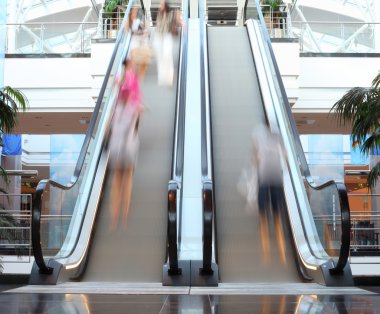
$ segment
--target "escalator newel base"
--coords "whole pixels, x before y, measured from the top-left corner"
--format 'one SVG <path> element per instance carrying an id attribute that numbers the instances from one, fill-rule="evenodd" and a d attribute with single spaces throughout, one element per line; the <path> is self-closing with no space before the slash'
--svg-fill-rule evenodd
<path id="1" fill-rule="evenodd" d="M 212 276 L 214 272 L 211 267 L 210 265 L 210 268 L 200 268 L 199 270 L 199 274 L 203 276 L 210 275 L 208 276 Z"/>
<path id="2" fill-rule="evenodd" d="M 170 266 L 168 263 L 163 265 L 163 276 L 162 280 L 163 286 L 189 286 L 190 284 L 190 261 L 179 260 L 178 263 L 178 267 L 176 268 L 170 268 Z"/>
<path id="3" fill-rule="evenodd" d="M 341 273 L 335 274 L 331 271 L 330 264 L 331 263 L 327 263 L 321 266 L 321 271 L 323 278 L 323 282 L 321 283 L 327 286 L 335 286 L 339 287 L 346 286 L 354 286 L 354 283 L 352 274 L 351 269 L 349 264 L 348 262 Z"/>
<path id="4" fill-rule="evenodd" d="M 204 268 L 203 261 L 199 260 L 193 261 L 195 260 L 191 261 L 191 286 L 218 286 L 219 278 L 219 274 L 218 265 L 215 263 L 211 263 L 210 267 L 208 267 Z"/>
<path id="5" fill-rule="evenodd" d="M 32 285 L 55 285 L 58 283 L 58 279 L 62 269 L 62 264 L 59 263 L 53 260 L 52 260 L 50 261 L 49 262 L 49 269 L 51 269 L 51 273 L 41 273 L 39 268 L 37 264 L 35 262 L 33 265 L 31 273 L 29 280 L 29 284 Z"/>
<path id="6" fill-rule="evenodd" d="M 174 267 L 168 269 L 168 274 L 172 276 L 175 275 L 181 275 L 182 273 L 182 269 L 180 268 L 172 268 Z"/>

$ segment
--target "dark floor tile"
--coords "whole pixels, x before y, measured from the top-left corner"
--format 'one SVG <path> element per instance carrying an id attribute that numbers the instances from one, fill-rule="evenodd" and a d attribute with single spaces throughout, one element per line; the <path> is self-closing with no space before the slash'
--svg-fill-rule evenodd
<path id="1" fill-rule="evenodd" d="M 203 295 L 116 295 L 82 294 L 16 293 L 0 293 L 0 313 L 13 314 L 101 314 L 127 314 L 131 313 L 144 314 L 198 313 L 203 314 L 215 313 L 220 314 L 228 313 L 235 314 L 256 313 L 260 314 L 265 313 L 287 314 L 302 313 L 312 313 L 337 314 L 341 313 L 380 314 L 380 299 L 378 295 L 266 295 L 215 295 L 211 296 Z"/>
<path id="2" fill-rule="evenodd" d="M 167 299 L 160 314 L 171 314 L 184 312 L 185 313 L 197 313 L 208 314 L 212 314 L 210 301 L 209 296 L 205 295 L 206 296 L 198 295 L 170 295 Z"/>

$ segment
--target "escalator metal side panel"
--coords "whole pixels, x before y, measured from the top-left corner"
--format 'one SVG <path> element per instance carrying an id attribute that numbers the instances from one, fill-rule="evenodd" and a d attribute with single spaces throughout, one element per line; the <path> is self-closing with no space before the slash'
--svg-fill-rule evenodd
<path id="1" fill-rule="evenodd" d="M 213 27 L 209 26 L 208 33 L 210 95 L 212 122 L 214 169 L 215 210 L 217 215 L 218 261 L 220 276 L 220 282 L 249 283 L 276 281 L 298 282 L 299 278 L 296 270 L 292 262 L 294 258 L 289 241 L 286 241 L 286 254 L 288 263 L 284 265 L 280 263 L 275 240 L 271 234 L 270 243 L 273 248 L 271 258 L 265 261 L 262 252 L 260 237 L 258 207 L 246 208 L 245 198 L 237 191 L 237 185 L 242 169 L 249 165 L 251 153 L 251 133 L 256 123 L 265 123 L 265 115 L 258 80 L 247 33 L 245 27 Z"/>
<path id="2" fill-rule="evenodd" d="M 334 269 L 334 263 L 332 259 L 317 258 L 314 254 L 312 248 L 317 251 L 324 251 L 323 247 L 318 237 L 307 237 L 305 233 L 305 228 L 314 234 L 317 234 L 313 220 L 307 224 L 300 217 L 300 211 L 308 208 L 308 203 L 302 180 L 299 172 L 297 158 L 293 156 L 292 150 L 288 148 L 289 163 L 283 165 L 284 177 L 284 185 L 286 197 L 289 221 L 295 248 L 296 248 L 298 259 L 302 264 L 303 269 L 312 276 L 315 281 L 322 284 L 335 286 L 348 285 L 352 285 L 352 275 L 348 265 L 345 269 L 343 276 L 332 276 L 330 269 Z M 265 50 L 261 47 L 257 22 L 250 20 L 246 22 L 254 56 L 261 88 L 263 95 L 263 102 L 271 129 L 279 132 L 280 123 L 288 118 L 281 118 L 279 111 L 275 109 L 275 103 L 280 102 L 276 99 L 276 95 L 271 88 L 271 80 L 280 79 L 272 76 L 270 71 L 265 68 L 266 57 Z M 287 141 L 284 137 L 285 146 Z M 292 169 L 296 170 L 291 173 Z M 310 239 L 314 240 L 310 243 Z M 286 135 L 286 132 L 281 133 Z"/>

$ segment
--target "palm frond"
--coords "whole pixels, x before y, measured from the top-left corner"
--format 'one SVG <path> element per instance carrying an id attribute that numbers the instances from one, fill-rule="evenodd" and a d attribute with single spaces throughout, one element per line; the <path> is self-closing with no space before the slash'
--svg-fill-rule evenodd
<path id="1" fill-rule="evenodd" d="M 380 163 L 377 163 L 370 171 L 367 178 L 367 183 L 369 188 L 371 188 L 375 187 L 376 184 L 379 176 L 380 174 Z"/>
<path id="2" fill-rule="evenodd" d="M 355 118 L 361 111 L 366 110 L 367 103 L 372 92 L 372 88 L 355 87 L 351 89 L 345 94 L 344 94 L 342 98 L 335 103 L 331 109 L 329 113 L 334 112 L 337 114 L 337 121 L 340 125 L 344 125 L 352 122 Z"/>
<path id="3" fill-rule="evenodd" d="M 14 111 L 12 106 L 9 103 L 8 99 L 6 95 L 0 91 L 0 128 L 5 132 L 9 132 L 14 126 L 16 124 L 17 112 Z"/>
<path id="4" fill-rule="evenodd" d="M 19 225 L 19 223 L 11 214 L 7 213 L 4 210 L 0 210 L 0 226 L 3 227 L 14 227 Z M 0 235 L 3 231 L 5 230 L 0 230 Z"/>
<path id="5" fill-rule="evenodd" d="M 352 142 L 356 142 L 363 143 L 366 139 L 368 134 L 374 129 L 374 125 L 365 117 L 359 117 L 353 121 L 351 134 Z"/>
<path id="6" fill-rule="evenodd" d="M 2 177 L 6 184 L 9 184 L 10 179 L 5 169 L 0 165 L 0 177 Z M 0 192 L 6 194 L 4 193 L 8 193 L 1 188 L 0 189 Z"/>
<path id="7" fill-rule="evenodd" d="M 13 129 L 17 122 L 17 112 L 21 110 L 21 111 L 25 111 L 28 107 L 29 103 L 27 98 L 20 90 L 16 89 L 7 86 L 0 90 L 0 128 L 5 132 L 9 133 Z"/>
<path id="8" fill-rule="evenodd" d="M 5 86 L 7 87 L 4 87 L 4 93 L 10 97 L 16 103 L 18 110 L 20 110 L 24 111 L 28 108 L 29 104 L 29 102 L 27 98 L 24 93 L 17 89 L 14 89 L 9 86 Z"/>
<path id="9" fill-rule="evenodd" d="M 376 149 L 380 148 L 380 133 L 372 133 L 363 143 L 360 149 L 361 153 L 366 154 L 364 155 L 372 154 L 374 153 Z"/>
<path id="10" fill-rule="evenodd" d="M 380 72 L 374 79 L 372 82 L 372 86 L 377 89 L 380 88 Z"/>
<path id="11" fill-rule="evenodd" d="M 367 155 L 373 153 L 380 148 L 380 72 L 372 82 L 372 87 L 369 88 L 357 87 L 351 89 L 343 95 L 343 97 L 334 104 L 329 113 L 335 113 L 335 117 L 339 125 L 352 124 L 351 140 L 354 147 L 358 142 L 361 146 L 361 152 Z M 376 166 L 372 168 L 368 176 L 367 181 L 369 188 L 371 188 L 375 186 L 380 174 L 380 162 Z"/>
<path id="12" fill-rule="evenodd" d="M 19 226 L 19 223 L 17 219 L 15 219 L 13 215 L 8 213 L 6 210 L 2 209 L 0 209 L 0 236 L 3 240 L 4 238 L 10 240 L 13 238 L 9 235 L 9 230 L 5 229 L 2 228 L 6 227 L 15 227 Z"/>
<path id="13" fill-rule="evenodd" d="M 369 134 L 371 137 L 372 135 L 377 136 L 377 131 L 376 131 L 379 127 L 379 125 L 373 121 L 369 121 L 365 116 L 354 121 L 352 127 L 351 133 L 351 137 L 352 143 L 357 143 L 361 144 L 365 142 Z"/>

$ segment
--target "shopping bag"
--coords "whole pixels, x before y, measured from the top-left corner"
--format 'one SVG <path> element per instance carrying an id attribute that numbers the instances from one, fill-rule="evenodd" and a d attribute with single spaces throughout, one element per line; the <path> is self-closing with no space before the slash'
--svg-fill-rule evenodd
<path id="1" fill-rule="evenodd" d="M 237 184 L 237 188 L 239 192 L 246 200 L 247 205 L 250 208 L 256 207 L 258 199 L 258 188 L 257 171 L 255 167 L 251 166 L 245 168 L 243 168 Z"/>
<path id="2" fill-rule="evenodd" d="M 148 64 L 150 64 L 152 60 L 153 54 L 153 52 L 151 48 L 148 44 L 143 44 L 140 46 L 132 49 L 131 54 L 131 58 L 133 63 L 137 65 Z"/>

